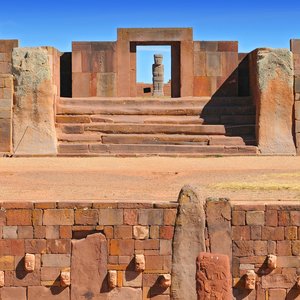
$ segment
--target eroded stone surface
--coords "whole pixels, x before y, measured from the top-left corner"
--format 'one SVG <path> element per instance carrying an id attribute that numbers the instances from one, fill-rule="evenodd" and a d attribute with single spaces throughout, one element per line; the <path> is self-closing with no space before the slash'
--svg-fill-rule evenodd
<path id="1" fill-rule="evenodd" d="M 4 271 L 0 271 L 0 287 L 3 287 L 5 282 L 4 281 Z"/>
<path id="2" fill-rule="evenodd" d="M 295 154 L 295 148 L 292 131 L 293 123 L 293 111 L 294 99 L 293 84 L 294 80 L 293 75 L 293 62 L 292 53 L 285 49 L 267 49 L 258 49 L 251 53 L 251 69 L 250 67 L 252 92 L 256 105 L 256 130 L 256 136 L 259 149 L 264 154 Z"/>
<path id="3" fill-rule="evenodd" d="M 245 289 L 252 290 L 254 290 L 256 285 L 256 275 L 254 271 L 255 270 L 248 270 L 245 276 Z"/>
<path id="4" fill-rule="evenodd" d="M 107 241 L 104 235 L 97 233 L 88 236 L 84 239 L 72 241 L 72 254 L 71 275 L 72 273 L 71 282 L 71 290 L 72 300 L 85 300 L 90 298 L 94 300 L 99 299 L 106 299 L 107 285 L 107 280 L 105 280 L 107 273 Z"/>
<path id="5" fill-rule="evenodd" d="M 138 272 L 143 272 L 145 269 L 145 258 L 143 254 L 136 254 L 135 257 L 135 270 Z"/>
<path id="6" fill-rule="evenodd" d="M 211 253 L 207 253 L 201 252 L 197 259 L 197 292 L 198 300 L 207 299 L 230 300 L 232 299 L 231 284 L 231 277 L 229 259 L 226 255 Z"/>
<path id="7" fill-rule="evenodd" d="M 57 150 L 56 143 L 56 139 L 54 111 L 54 89 L 51 77 L 51 70 L 47 50 L 42 48 L 15 48 L 12 55 L 13 73 L 15 80 L 14 112 L 13 117 L 13 137 L 14 151 L 19 154 L 56 154 Z"/>
<path id="8" fill-rule="evenodd" d="M 108 296 L 107 300 L 121 300 L 119 299 L 141 300 L 142 298 L 142 290 L 139 288 L 134 288 L 125 287 L 121 288 L 117 288 L 111 291 Z M 92 299 L 94 299 L 93 297 Z"/>
<path id="9" fill-rule="evenodd" d="M 112 289 L 116 287 L 117 285 L 117 271 L 115 270 L 109 270 L 108 273 L 108 286 Z"/>
<path id="10" fill-rule="evenodd" d="M 268 269 L 273 270 L 277 268 L 277 256 L 275 255 L 269 254 L 267 258 L 267 261 Z"/>
<path id="11" fill-rule="evenodd" d="M 173 242 L 173 252 L 172 281 L 171 292 L 174 300 L 179 300 L 184 299 L 195 300 L 197 299 L 195 278 L 196 270 L 196 266 L 195 262 L 199 253 L 206 251 L 205 240 L 205 223 L 204 200 L 199 198 L 194 188 L 186 185 L 180 192 L 178 200 L 179 204 L 178 215 L 176 220 L 175 231 Z"/>
<path id="12" fill-rule="evenodd" d="M 29 286 L 28 289 L 28 300 L 35 300 L 39 299 L 48 300 L 66 300 L 70 299 L 70 293 L 69 288 L 58 287 L 54 287 L 34 286 Z M 15 298 L 18 299 L 20 298 Z"/>

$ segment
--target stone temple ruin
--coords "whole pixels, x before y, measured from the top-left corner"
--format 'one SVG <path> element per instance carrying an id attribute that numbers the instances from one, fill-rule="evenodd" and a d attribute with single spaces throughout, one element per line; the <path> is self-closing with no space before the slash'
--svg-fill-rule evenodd
<path id="1" fill-rule="evenodd" d="M 0 151 L 3 156 L 49 156 L 154 155 L 185 156 L 218 155 L 296 155 L 300 150 L 300 40 L 291 40 L 291 49 L 256 49 L 250 53 L 238 53 L 238 42 L 210 41 L 194 41 L 192 28 L 153 28 L 149 29 L 119 29 L 117 42 L 72 42 L 72 53 L 63 53 L 52 47 L 20 48 L 17 40 L 0 40 Z M 135 201 L 49 201 L 2 201 L 0 212 L 0 300 L 145 300 L 149 299 L 158 300 L 243 300 L 295 300 L 300 298 L 300 202 L 270 201 L 240 202 L 222 198 L 206 198 L 193 187 L 183 186 L 176 202 L 141 202 L 140 198 Z M 136 50 L 139 45 L 171 45 L 171 82 L 163 84 L 162 56 L 156 55 L 153 67 L 153 81 L 150 85 L 151 94 L 142 92 L 150 87 L 136 81 Z"/>
<path id="2" fill-rule="evenodd" d="M 128 29 L 118 29 L 118 39 L 114 42 L 72 42 L 72 53 L 63 53 L 52 47 L 20 48 L 17 40 L 0 40 L 0 152 L 8 155 L 19 156 L 49 155 L 55 156 L 142 155 L 236 155 L 280 154 L 295 155 L 299 146 L 299 78 L 300 40 L 291 40 L 291 51 L 284 49 L 256 49 L 249 53 L 238 53 L 238 41 L 194 41 L 192 28 L 162 28 Z M 171 47 L 171 81 L 163 86 L 163 67 L 160 63 L 161 57 L 156 55 L 153 71 L 154 88 L 151 93 L 145 93 L 145 85 L 136 81 L 136 49 L 142 45 L 167 45 Z"/>

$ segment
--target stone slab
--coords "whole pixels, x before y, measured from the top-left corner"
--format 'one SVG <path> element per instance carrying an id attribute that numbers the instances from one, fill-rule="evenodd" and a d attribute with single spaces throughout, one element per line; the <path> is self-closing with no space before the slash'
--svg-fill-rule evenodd
<path id="1" fill-rule="evenodd" d="M 28 287 L 28 300 L 35 300 L 39 299 L 48 300 L 69 300 L 70 298 L 70 289 L 68 288 L 57 287 L 53 286 L 49 288 L 50 287 L 38 286 L 31 286 L 33 287 Z"/>

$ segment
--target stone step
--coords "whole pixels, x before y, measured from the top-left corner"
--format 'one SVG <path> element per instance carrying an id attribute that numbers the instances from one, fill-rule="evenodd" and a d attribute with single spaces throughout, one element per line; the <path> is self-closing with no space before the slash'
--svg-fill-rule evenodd
<path id="1" fill-rule="evenodd" d="M 63 124 L 57 124 L 57 126 L 63 133 L 70 134 L 82 134 L 87 131 L 91 132 L 95 132 L 119 134 L 155 134 L 159 133 L 166 134 L 176 134 L 209 135 L 225 135 L 225 127 L 222 125 L 197 125 L 199 124 L 189 125 L 184 124 L 180 125 L 160 124 L 139 124 L 121 123 L 117 124 L 107 123 L 94 123 L 90 124 L 69 125 Z"/>
<path id="2" fill-rule="evenodd" d="M 92 133 L 78 134 L 66 134 L 60 133 L 58 136 L 58 140 L 63 142 L 76 143 L 93 143 L 100 142 L 104 144 L 169 144 L 186 145 L 190 144 L 205 145 L 245 145 L 245 140 L 247 143 L 247 140 L 240 137 L 214 136 L 202 135 L 201 136 L 195 135 L 179 135 L 174 134 L 170 135 L 166 134 L 102 134 L 98 133 L 96 134 Z"/>
<path id="3" fill-rule="evenodd" d="M 191 145 L 158 145 L 128 144 L 83 144 L 79 144 L 59 143 L 58 147 L 58 151 L 60 155 L 93 155 L 102 154 L 123 155 L 123 156 L 135 154 L 154 155 L 168 155 L 166 154 L 178 155 L 182 154 L 187 155 L 195 154 L 210 155 L 230 154 L 235 155 L 243 155 L 248 154 L 253 155 L 257 154 L 257 147 L 253 146 L 213 146 Z"/>
<path id="4" fill-rule="evenodd" d="M 112 116 L 104 115 L 84 115 L 80 116 L 76 115 L 59 115 L 55 118 L 57 123 L 71 124 L 82 123 L 89 123 L 93 122 L 102 123 L 125 123 L 154 124 L 152 123 L 159 124 L 201 124 L 205 121 L 198 116 L 159 116 L 137 115 L 110 115 Z"/>
<path id="5" fill-rule="evenodd" d="M 120 97 L 106 98 L 99 97 L 79 98 L 65 98 L 61 97 L 58 102 L 59 105 L 80 106 L 98 106 L 96 105 L 105 106 L 110 106 L 114 105 L 123 106 L 160 105 L 184 105 L 191 106 L 195 105 L 198 106 L 202 104 L 203 106 L 207 104 L 218 106 L 220 105 L 227 106 L 232 105 L 236 106 L 247 105 L 252 105 L 252 97 L 195 97 L 173 98 L 168 97 L 158 98 L 152 97 L 148 98 L 144 97 L 124 98 Z"/>
<path id="6" fill-rule="evenodd" d="M 214 116 L 212 117 L 218 116 L 217 117 L 226 115 L 230 116 L 235 115 L 255 115 L 255 107 L 250 105 L 246 106 L 211 106 L 207 107 L 201 106 L 188 106 L 180 105 L 182 106 L 169 105 L 163 106 L 159 105 L 127 106 L 108 106 L 104 107 L 91 105 L 89 106 L 57 106 L 57 114 L 60 115 L 164 115 L 199 116 L 204 119 L 208 117 Z"/>

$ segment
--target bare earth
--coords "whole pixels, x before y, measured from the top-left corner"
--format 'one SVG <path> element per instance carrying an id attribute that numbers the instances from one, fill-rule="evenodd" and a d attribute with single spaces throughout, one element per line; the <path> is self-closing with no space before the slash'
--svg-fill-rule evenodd
<path id="1" fill-rule="evenodd" d="M 49 200 L 62 201 L 76 200 L 87 201 L 176 201 L 180 190 L 186 183 L 195 186 L 203 197 L 227 197 L 232 200 L 247 201 L 283 200 L 300 201 L 300 157 L 231 157 L 209 158 L 169 158 L 165 157 L 121 158 L 108 157 L 92 158 L 0 158 L 0 201 L 19 201 L 23 200 L 36 201 L 45 201 Z"/>

